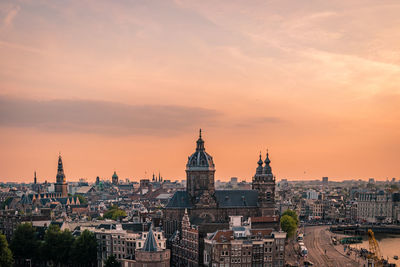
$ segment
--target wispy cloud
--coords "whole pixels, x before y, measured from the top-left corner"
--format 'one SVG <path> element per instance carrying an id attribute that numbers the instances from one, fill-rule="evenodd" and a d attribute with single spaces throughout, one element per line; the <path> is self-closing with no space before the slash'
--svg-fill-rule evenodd
<path id="1" fill-rule="evenodd" d="M 2 27 L 7 27 L 11 26 L 15 18 L 20 10 L 20 6 L 16 5 L 18 6 L 8 6 L 0 10 L 0 15 L 2 19 Z"/>
<path id="2" fill-rule="evenodd" d="M 64 99 L 45 101 L 37 101 L 28 99 L 12 98 L 0 96 L 0 127 L 29 127 L 49 131 L 60 132 L 64 131 L 69 132 L 90 133 L 112 135 L 155 135 L 159 136 L 164 135 L 179 134 L 187 130 L 201 125 L 207 123 L 207 125 L 213 124 L 219 114 L 217 111 L 203 108 L 168 105 L 129 105 L 112 102 L 81 100 L 68 100 Z"/>

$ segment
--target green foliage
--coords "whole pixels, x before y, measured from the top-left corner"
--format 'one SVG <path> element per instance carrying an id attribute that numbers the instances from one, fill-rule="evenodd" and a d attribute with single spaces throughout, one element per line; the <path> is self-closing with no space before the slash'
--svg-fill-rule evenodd
<path id="1" fill-rule="evenodd" d="M 104 263 L 105 264 L 104 267 L 121 267 L 121 265 L 117 260 L 115 256 L 116 255 L 110 255 Z"/>
<path id="2" fill-rule="evenodd" d="M 0 266 L 5 267 L 12 267 L 13 265 L 13 258 L 11 250 L 9 249 L 7 241 L 4 235 L 0 234 Z"/>
<path id="3" fill-rule="evenodd" d="M 69 257 L 71 248 L 74 241 L 74 238 L 69 230 L 60 231 L 60 228 L 56 225 L 50 225 L 46 232 L 44 240 L 44 244 L 42 247 L 43 250 L 41 254 L 46 256 L 46 259 L 52 262 L 56 265 L 64 263 L 68 263 L 70 259 Z"/>
<path id="4" fill-rule="evenodd" d="M 18 226 L 14 233 L 10 244 L 10 248 L 13 253 L 15 258 L 22 259 L 32 259 L 37 258 L 37 254 L 39 245 L 36 235 L 35 228 L 29 223 L 23 223 Z"/>
<path id="5" fill-rule="evenodd" d="M 93 233 L 85 229 L 78 238 L 74 242 L 71 249 L 70 253 L 72 262 L 74 266 L 92 266 L 96 265 L 97 259 L 97 242 L 95 237 Z"/>
<path id="6" fill-rule="evenodd" d="M 287 210 L 281 215 L 283 216 L 287 215 L 293 218 L 296 224 L 297 227 L 299 224 L 299 220 L 296 212 L 293 210 L 287 209 L 289 210 Z"/>
<path id="7" fill-rule="evenodd" d="M 125 211 L 121 209 L 119 209 L 117 205 L 112 205 L 109 209 L 104 215 L 103 217 L 106 219 L 118 220 L 118 219 L 122 217 L 126 217 L 127 216 Z"/>
<path id="8" fill-rule="evenodd" d="M 293 237 L 295 234 L 297 229 L 297 225 L 295 220 L 294 220 L 292 216 L 288 215 L 283 215 L 280 220 L 281 229 L 287 233 L 288 237 Z"/>
<path id="9" fill-rule="evenodd" d="M 80 194 L 75 194 L 74 197 L 77 197 L 79 200 L 80 204 L 87 204 L 88 202 L 86 198 Z"/>

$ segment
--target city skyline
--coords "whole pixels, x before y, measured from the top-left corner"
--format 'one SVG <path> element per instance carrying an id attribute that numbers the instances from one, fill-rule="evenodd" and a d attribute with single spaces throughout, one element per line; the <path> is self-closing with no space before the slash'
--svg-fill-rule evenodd
<path id="1" fill-rule="evenodd" d="M 256 168 L 259 151 L 264 155 L 269 148 L 274 173 L 278 179 L 319 179 L 324 176 L 334 179 L 367 179 L 386 180 L 399 175 L 398 153 L 400 149 L 400 120 L 399 101 L 400 54 L 398 50 L 400 16 L 400 4 L 396 1 L 315 1 L 308 3 L 288 1 L 254 1 L 251 6 L 245 1 L 230 2 L 162 1 L 131 2 L 123 1 L 81 1 L 57 2 L 20 0 L 0 2 L 0 130 L 0 181 L 31 182 L 36 169 L 39 182 L 55 182 L 58 152 L 62 153 L 67 181 L 83 178 L 94 181 L 96 176 L 110 179 L 115 169 L 121 179 L 151 177 L 152 173 L 160 171 L 166 179 L 184 179 L 185 162 L 193 149 L 199 128 L 203 128 L 206 151 L 213 155 L 216 167 L 216 179 L 226 180 L 233 176 L 250 182 Z"/>

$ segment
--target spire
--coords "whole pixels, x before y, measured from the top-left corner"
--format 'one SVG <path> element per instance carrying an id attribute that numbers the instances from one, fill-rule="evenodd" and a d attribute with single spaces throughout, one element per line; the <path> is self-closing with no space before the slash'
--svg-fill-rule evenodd
<path id="1" fill-rule="evenodd" d="M 157 244 L 153 231 L 153 225 L 151 225 L 146 239 L 145 242 L 144 246 L 142 250 L 148 252 L 154 252 L 158 250 L 158 248 Z"/>
<path id="2" fill-rule="evenodd" d="M 267 148 L 266 160 L 265 158 L 264 164 L 265 162 L 264 170 L 264 174 L 272 174 L 272 170 L 270 164 L 271 162 L 269 158 L 269 153 Z"/>
<path id="3" fill-rule="evenodd" d="M 34 170 L 34 184 L 38 184 L 37 183 L 36 170 L 35 172 Z"/>
<path id="4" fill-rule="evenodd" d="M 63 168 L 63 164 L 62 160 L 61 153 L 59 155 L 58 162 L 58 166 L 56 179 L 57 183 L 64 183 L 65 181 L 65 176 Z"/>
<path id="5" fill-rule="evenodd" d="M 204 142 L 202 138 L 202 131 L 200 128 L 199 133 L 199 137 L 197 141 L 197 144 L 196 151 L 203 151 L 205 150 L 204 146 Z"/>
<path id="6" fill-rule="evenodd" d="M 258 166 L 256 170 L 256 174 L 262 174 L 263 170 L 263 162 L 261 156 L 261 152 L 260 150 L 259 158 L 258 163 L 257 161 Z"/>
<path id="7" fill-rule="evenodd" d="M 262 159 L 261 150 L 259 156 L 259 161 L 257 162 L 259 166 L 262 166 L 263 162 Z"/>

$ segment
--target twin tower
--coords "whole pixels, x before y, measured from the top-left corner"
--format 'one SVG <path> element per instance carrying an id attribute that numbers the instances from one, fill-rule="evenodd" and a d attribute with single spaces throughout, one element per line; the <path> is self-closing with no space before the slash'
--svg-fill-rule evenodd
<path id="1" fill-rule="evenodd" d="M 204 142 L 200 130 L 199 137 L 197 141 L 196 150 L 188 159 L 186 166 L 187 182 L 187 192 L 191 202 L 196 206 L 217 207 L 218 200 L 215 197 L 215 186 L 214 181 L 215 167 L 212 156 L 208 154 L 205 150 Z M 268 151 L 264 163 L 261 158 L 261 153 L 258 163 L 255 174 L 252 181 L 252 189 L 258 191 L 258 206 L 260 209 L 261 216 L 267 216 L 274 215 L 275 211 L 275 179 L 270 164 L 270 162 Z"/>

